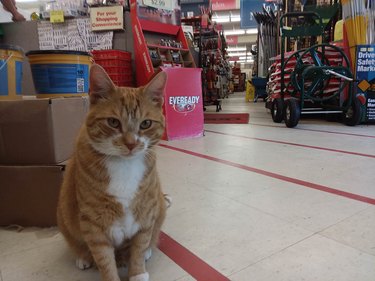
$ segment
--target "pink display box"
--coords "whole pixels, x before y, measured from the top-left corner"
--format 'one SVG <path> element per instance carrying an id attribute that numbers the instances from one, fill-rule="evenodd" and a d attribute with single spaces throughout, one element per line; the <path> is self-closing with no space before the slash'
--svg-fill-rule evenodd
<path id="1" fill-rule="evenodd" d="M 164 138 L 166 140 L 171 140 L 193 138 L 203 136 L 204 123 L 203 104 L 201 82 L 201 69 L 197 68 L 162 68 L 162 71 L 166 72 L 168 77 L 165 93 L 164 110 L 166 121 L 166 128 Z"/>

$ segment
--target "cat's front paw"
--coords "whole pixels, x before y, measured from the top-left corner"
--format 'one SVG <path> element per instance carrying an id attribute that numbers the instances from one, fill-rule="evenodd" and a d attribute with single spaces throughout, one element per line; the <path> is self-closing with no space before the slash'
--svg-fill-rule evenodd
<path id="1" fill-rule="evenodd" d="M 76 261 L 76 265 L 79 269 L 84 270 L 90 268 L 92 264 L 90 263 L 92 262 L 79 258 L 77 258 Z"/>
<path id="2" fill-rule="evenodd" d="M 130 281 L 149 281 L 149 274 L 146 272 L 135 276 L 130 277 L 129 280 Z"/>

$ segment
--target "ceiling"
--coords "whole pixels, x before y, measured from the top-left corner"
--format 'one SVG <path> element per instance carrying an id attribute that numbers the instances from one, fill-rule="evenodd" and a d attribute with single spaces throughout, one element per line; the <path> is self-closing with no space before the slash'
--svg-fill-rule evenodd
<path id="1" fill-rule="evenodd" d="M 234 10 L 220 11 L 214 11 L 212 15 L 212 19 L 223 26 L 224 34 L 227 36 L 233 33 L 238 32 L 242 32 L 246 34 L 236 35 L 237 39 L 237 44 L 228 46 L 228 54 L 235 56 L 240 57 L 242 62 L 245 52 L 247 58 L 246 59 L 248 63 L 251 57 L 252 57 L 249 53 L 252 47 L 252 46 L 256 44 L 257 36 L 257 29 L 250 29 L 245 30 L 241 29 L 240 22 L 240 9 L 232 9 Z M 231 51 L 236 48 L 240 48 L 239 51 Z M 246 50 L 243 49 L 246 48 Z"/>

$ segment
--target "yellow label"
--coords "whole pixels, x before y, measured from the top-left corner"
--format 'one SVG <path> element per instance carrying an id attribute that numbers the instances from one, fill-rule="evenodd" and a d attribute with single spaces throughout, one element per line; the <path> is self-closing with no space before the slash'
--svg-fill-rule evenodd
<path id="1" fill-rule="evenodd" d="M 64 21 L 64 11 L 60 10 L 55 10 L 57 11 L 51 11 L 50 14 L 50 22 L 53 23 L 63 23 Z"/>

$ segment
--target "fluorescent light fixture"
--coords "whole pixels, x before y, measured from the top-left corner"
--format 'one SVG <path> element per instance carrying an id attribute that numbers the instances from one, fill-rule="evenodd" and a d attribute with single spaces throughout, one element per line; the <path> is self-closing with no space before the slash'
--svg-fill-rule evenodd
<path id="1" fill-rule="evenodd" d="M 252 29 L 250 29 L 246 30 L 246 34 L 257 34 L 258 33 L 258 29 L 254 28 Z"/>
<path id="2" fill-rule="evenodd" d="M 234 16 L 236 17 L 231 17 L 231 22 L 240 22 L 241 20 L 240 16 Z"/>
<path id="3" fill-rule="evenodd" d="M 246 47 L 233 47 L 231 48 L 227 48 L 227 52 L 244 51 L 248 50 L 247 49 Z"/>
<path id="4" fill-rule="evenodd" d="M 246 53 L 244 52 L 240 52 L 236 53 L 228 53 L 229 58 L 230 57 L 237 56 L 246 56 Z"/>
<path id="5" fill-rule="evenodd" d="M 245 30 L 241 30 L 240 29 L 236 30 L 232 30 L 224 31 L 225 35 L 243 35 L 245 34 Z"/>
<path id="6" fill-rule="evenodd" d="M 218 23 L 229 23 L 230 21 L 229 15 L 228 17 L 219 17 L 213 18 L 215 17 L 211 18 Z"/>

